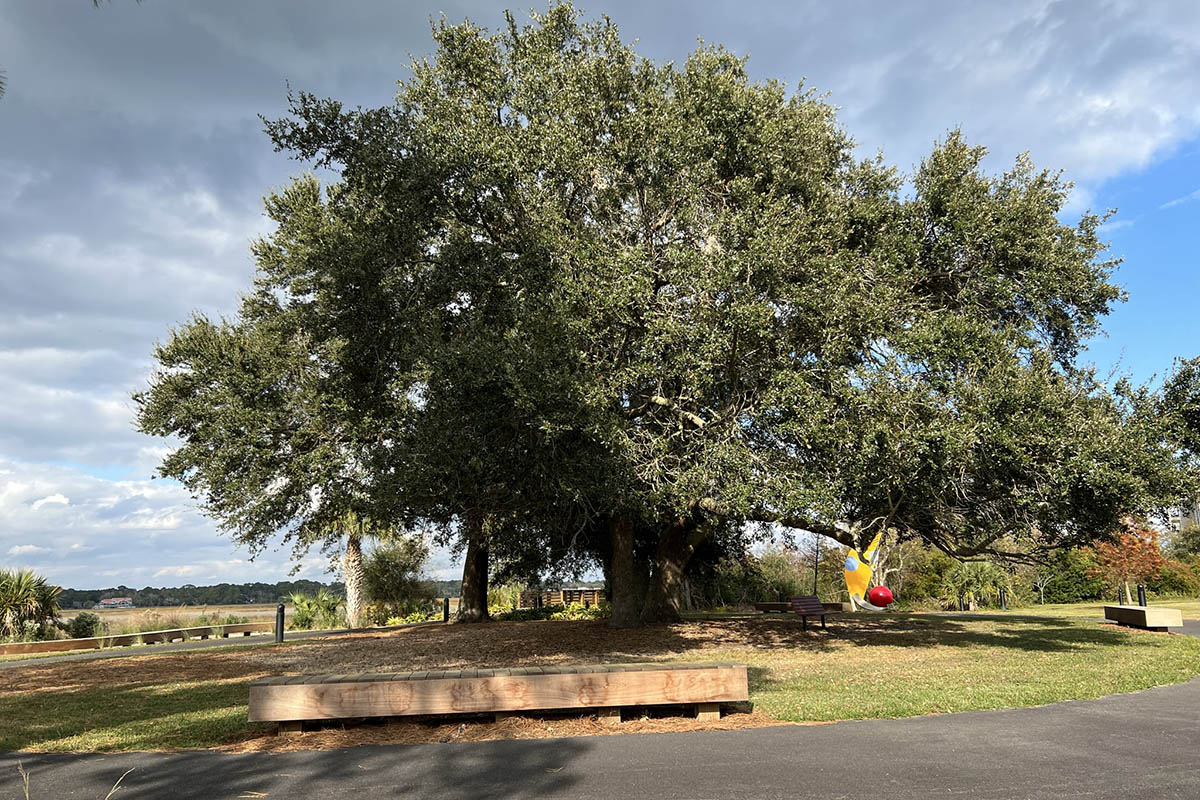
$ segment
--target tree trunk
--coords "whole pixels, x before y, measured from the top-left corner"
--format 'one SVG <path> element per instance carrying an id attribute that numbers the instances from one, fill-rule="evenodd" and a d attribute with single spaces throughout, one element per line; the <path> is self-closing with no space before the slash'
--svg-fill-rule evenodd
<path id="1" fill-rule="evenodd" d="M 680 621 L 681 595 L 684 571 L 695 547 L 695 543 L 689 539 L 690 527 L 685 519 L 681 518 L 673 522 L 660 536 L 650 585 L 642 615 L 643 623 Z"/>
<path id="2" fill-rule="evenodd" d="M 612 610 L 610 625 L 616 628 L 636 627 L 639 623 L 639 607 L 634 575 L 633 536 L 633 521 L 629 515 L 620 515 L 614 518 L 610 528 L 612 553 L 610 563 L 610 583 Z"/>
<path id="3" fill-rule="evenodd" d="M 463 572 L 461 594 L 457 617 L 458 622 L 479 622 L 488 620 L 487 596 L 488 592 L 488 570 L 489 566 L 487 534 L 484 515 L 478 511 L 471 511 L 466 514 L 465 522 L 467 543 Z"/>
<path id="4" fill-rule="evenodd" d="M 361 528 L 357 531 L 348 532 L 346 547 L 343 560 L 343 572 L 346 594 L 346 615 L 347 623 L 350 628 L 358 628 L 363 626 L 364 594 L 364 572 L 361 542 Z"/>

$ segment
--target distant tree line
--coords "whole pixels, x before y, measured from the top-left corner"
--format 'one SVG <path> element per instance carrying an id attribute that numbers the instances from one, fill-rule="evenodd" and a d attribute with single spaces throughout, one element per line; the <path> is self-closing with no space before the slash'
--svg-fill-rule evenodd
<path id="1" fill-rule="evenodd" d="M 210 586 L 156 587 L 149 586 L 139 589 L 122 585 L 111 588 L 88 590 L 63 589 L 60 595 L 60 608 L 90 608 L 102 600 L 115 597 L 130 597 L 136 607 L 188 605 L 231 605 L 281 602 L 293 593 L 314 593 L 323 587 L 339 595 L 344 594 L 344 584 L 340 582 L 328 584 L 310 580 L 297 580 L 272 583 L 255 582 L 240 584 L 222 583 Z"/>

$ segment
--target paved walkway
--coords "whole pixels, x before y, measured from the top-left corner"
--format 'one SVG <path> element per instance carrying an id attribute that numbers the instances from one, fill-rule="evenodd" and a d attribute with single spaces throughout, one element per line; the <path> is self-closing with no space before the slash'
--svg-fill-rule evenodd
<path id="1" fill-rule="evenodd" d="M 358 800 L 389 798 L 851 798 L 855 800 L 925 800 L 929 798 L 1019 798 L 1030 800 L 1200 798 L 1200 763 L 1194 745 L 1200 725 L 1200 678 L 1188 683 L 1099 699 L 1014 710 L 755 730 L 362 748 L 335 751 L 233 755 L 200 750 L 173 754 L 20 755 L 31 776 L 31 797 L 101 798 L 128 768 L 119 798 L 305 798 L 352 797 Z M 0 798 L 21 797 L 15 754 L 0 754 Z"/>

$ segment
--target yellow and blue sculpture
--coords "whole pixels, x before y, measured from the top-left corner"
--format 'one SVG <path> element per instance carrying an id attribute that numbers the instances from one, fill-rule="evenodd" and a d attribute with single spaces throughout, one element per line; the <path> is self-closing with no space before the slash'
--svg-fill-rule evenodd
<path id="1" fill-rule="evenodd" d="M 856 607 L 870 611 L 882 611 L 894 601 L 891 591 L 886 586 L 876 586 L 868 592 L 872 576 L 876 554 L 882 535 L 880 531 L 861 555 L 854 548 L 850 548 L 845 563 L 844 576 L 851 603 Z"/>

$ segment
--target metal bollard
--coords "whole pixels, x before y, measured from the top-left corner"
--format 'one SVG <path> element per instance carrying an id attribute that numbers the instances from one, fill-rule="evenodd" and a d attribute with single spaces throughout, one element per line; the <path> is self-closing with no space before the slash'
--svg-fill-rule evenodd
<path id="1" fill-rule="evenodd" d="M 275 643 L 282 643 L 284 639 L 284 631 L 285 605 L 279 602 L 277 609 L 275 627 Z"/>
<path id="2" fill-rule="evenodd" d="M 443 597 L 443 622 L 448 622 L 450 617 L 450 597 Z"/>
<path id="3" fill-rule="evenodd" d="M 1145 585 L 1139 583 L 1137 587 L 1138 606 L 1147 607 L 1146 592 Z"/>
<path id="4" fill-rule="evenodd" d="M 1000 590 L 1000 602 L 1001 610 L 1007 610 L 1007 601 L 1006 591 L 1003 587 Z"/>

